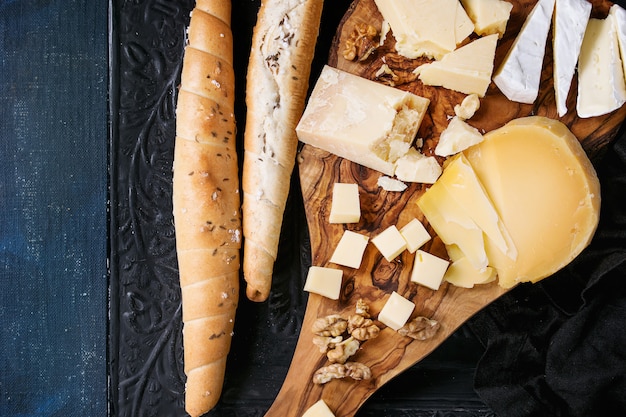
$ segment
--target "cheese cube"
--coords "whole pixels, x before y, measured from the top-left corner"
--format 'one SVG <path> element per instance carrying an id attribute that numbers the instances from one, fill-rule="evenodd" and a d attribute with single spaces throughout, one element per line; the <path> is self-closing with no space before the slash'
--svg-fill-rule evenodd
<path id="1" fill-rule="evenodd" d="M 415 304 L 394 291 L 393 291 L 380 312 L 378 316 L 379 321 L 390 328 L 396 331 L 404 326 L 410 317 L 415 307 Z"/>
<path id="2" fill-rule="evenodd" d="M 481 36 L 485 35 L 496 34 L 501 38 L 505 32 L 513 5 L 507 1 L 501 0 L 461 0 L 462 5 L 474 24 L 474 32 Z"/>
<path id="3" fill-rule="evenodd" d="M 304 288 L 305 291 L 315 293 L 334 300 L 338 299 L 340 294 L 342 281 L 343 271 L 338 269 L 316 266 L 311 266 L 308 272 Z"/>
<path id="4" fill-rule="evenodd" d="M 407 245 L 406 241 L 395 225 L 392 225 L 376 236 L 372 239 L 372 243 L 378 248 L 388 262 L 393 261 L 400 253 L 406 249 Z"/>
<path id="5" fill-rule="evenodd" d="M 446 271 L 450 263 L 447 260 L 440 258 L 422 250 L 418 250 L 415 255 L 414 265 L 411 274 L 411 281 L 425 286 L 434 290 L 437 290 L 440 286 Z"/>
<path id="6" fill-rule="evenodd" d="M 478 284 L 483 284 L 491 282 L 496 279 L 496 273 L 495 269 L 491 267 L 487 267 L 483 269 L 476 269 L 467 258 L 460 258 L 450 264 L 444 275 L 443 280 L 452 284 L 458 287 L 467 288 L 471 288 Z"/>
<path id="7" fill-rule="evenodd" d="M 532 104 L 536 99 L 538 94 L 548 33 L 551 25 L 555 0 L 539 0 L 528 15 L 520 31 L 502 63 L 494 75 L 493 80 L 500 90 L 509 100 L 523 103 Z"/>
<path id="8" fill-rule="evenodd" d="M 412 144 L 429 104 L 428 99 L 327 66 L 325 66 L 312 92 L 303 115 L 296 128 L 299 141 L 317 147 L 341 157 L 391 176 L 395 169 L 394 164 L 396 159 L 401 156 L 398 151 L 406 152 Z"/>
<path id="9" fill-rule="evenodd" d="M 433 184 L 438 179 L 442 172 L 442 168 L 435 157 L 431 156 L 427 157 L 414 148 L 411 148 L 405 155 L 396 161 L 396 169 L 395 173 L 397 178 L 402 181 L 417 183 Z"/>
<path id="10" fill-rule="evenodd" d="M 321 399 L 315 403 L 310 407 L 306 410 L 302 417 L 335 417 L 335 415 L 330 409 L 323 399 Z"/>
<path id="11" fill-rule="evenodd" d="M 605 19 L 590 18 L 588 23 L 581 48 L 578 67 L 578 85 L 577 112 L 579 117 L 584 118 L 603 115 L 615 110 L 622 106 L 626 101 L 626 87 L 624 77 L 624 72 L 620 55 L 616 28 L 614 24 L 614 16 L 610 15 Z"/>
<path id="12" fill-rule="evenodd" d="M 333 263 L 344 266 L 357 269 L 360 265 L 369 239 L 369 237 L 352 231 L 346 230 L 343 234 L 331 257 L 330 262 Z"/>
<path id="13" fill-rule="evenodd" d="M 484 136 L 476 129 L 457 116 L 454 116 L 450 121 L 448 125 L 441 134 L 437 145 L 435 149 L 435 154 L 439 156 L 449 156 L 462 151 L 482 141 Z"/>
<path id="14" fill-rule="evenodd" d="M 361 215 L 358 186 L 357 184 L 349 183 L 335 183 L 333 187 L 331 209 L 329 219 L 329 223 L 358 223 Z"/>
<path id="15" fill-rule="evenodd" d="M 419 66 L 414 71 L 422 82 L 427 85 L 442 87 L 467 94 L 476 94 L 480 97 L 484 97 L 491 80 L 498 37 L 494 35 L 487 35 L 461 47 L 446 55 L 440 60 Z"/>
<path id="16" fill-rule="evenodd" d="M 454 50 L 456 46 L 469 36 L 474 31 L 474 25 L 458 0 L 374 0 L 385 21 L 389 23 L 396 42 L 395 46 L 397 53 L 411 59 L 425 56 L 429 58 L 440 59 L 446 54 Z"/>
<path id="17" fill-rule="evenodd" d="M 400 229 L 400 233 L 406 242 L 407 250 L 411 253 L 413 253 L 431 239 L 430 235 L 424 226 L 421 221 L 415 218 L 408 223 Z"/>

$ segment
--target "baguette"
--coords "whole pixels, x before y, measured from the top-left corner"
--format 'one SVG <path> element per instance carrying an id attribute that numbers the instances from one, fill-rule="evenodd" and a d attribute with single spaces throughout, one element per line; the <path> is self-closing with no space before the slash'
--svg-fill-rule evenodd
<path id="1" fill-rule="evenodd" d="M 203 415 L 215 406 L 221 394 L 239 294 L 239 279 L 241 236 L 240 197 L 235 133 L 234 100 L 233 40 L 230 26 L 231 2 L 219 0 L 198 0 L 191 15 L 176 108 L 176 132 L 173 169 L 173 210 L 182 301 L 184 368 L 187 377 L 185 397 L 185 410 L 193 417 Z"/>
<path id="2" fill-rule="evenodd" d="M 282 222 L 297 150 L 298 141 L 295 128 L 304 109 L 312 62 L 320 24 L 323 0 L 262 0 L 253 34 L 247 76 L 246 99 L 247 111 L 244 135 L 244 155 L 242 179 L 243 199 L 242 211 L 244 240 L 243 259 L 243 274 L 247 285 L 246 294 L 251 301 L 264 301 L 269 296 L 274 265 L 277 255 Z"/>

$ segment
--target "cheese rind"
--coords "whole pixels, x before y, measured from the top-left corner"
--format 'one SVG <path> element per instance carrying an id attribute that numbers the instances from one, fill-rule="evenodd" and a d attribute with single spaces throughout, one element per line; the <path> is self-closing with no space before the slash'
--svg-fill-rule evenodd
<path id="1" fill-rule="evenodd" d="M 389 262 L 393 261 L 396 257 L 406 249 L 407 245 L 406 241 L 395 225 L 392 225 L 371 239 L 372 243 L 376 246 L 386 260 Z"/>
<path id="2" fill-rule="evenodd" d="M 419 66 L 414 71 L 425 85 L 439 86 L 467 94 L 476 94 L 483 98 L 490 84 L 494 66 L 494 60 L 498 37 L 494 35 L 488 35 L 463 46 L 446 55 L 440 60 Z"/>
<path id="3" fill-rule="evenodd" d="M 474 32 L 482 36 L 484 35 L 497 34 L 500 39 L 505 32 L 513 5 L 507 1 L 501 0 L 460 0 L 463 6 L 474 25 Z"/>
<path id="4" fill-rule="evenodd" d="M 581 48 L 583 39 L 592 8 L 591 2 L 585 0 L 556 0 L 553 22 L 553 74 L 555 97 L 558 114 L 562 117 L 568 112 L 567 100 Z"/>
<path id="5" fill-rule="evenodd" d="M 591 18 L 588 22 L 580 53 L 578 69 L 578 94 L 576 108 L 579 117 L 584 118 L 603 115 L 615 110 L 622 106 L 626 101 L 626 86 L 622 61 L 620 57 L 617 34 L 614 16 L 609 14 L 606 19 Z"/>
<path id="6" fill-rule="evenodd" d="M 312 292 L 334 300 L 338 299 L 340 294 L 342 282 L 343 270 L 317 266 L 310 266 L 304 286 L 304 290 L 308 292 Z"/>
<path id="7" fill-rule="evenodd" d="M 358 185 L 353 183 L 335 183 L 333 186 L 332 200 L 329 218 L 329 223 L 358 223 L 361 215 Z"/>
<path id="8" fill-rule="evenodd" d="M 618 4 L 613 4 L 610 8 L 609 13 L 612 17 L 616 28 L 619 48 L 624 72 L 626 75 L 626 10 Z"/>
<path id="9" fill-rule="evenodd" d="M 404 326 L 410 317 L 415 307 L 415 304 L 402 296 L 395 291 L 393 291 L 378 315 L 378 320 L 390 328 L 397 331 L 399 329 Z"/>
<path id="10" fill-rule="evenodd" d="M 396 51 L 401 55 L 411 59 L 423 56 L 436 59 L 440 59 L 446 54 L 454 50 L 456 46 L 469 36 L 473 30 L 473 24 L 458 0 L 374 0 L 385 21 L 387 21 L 396 40 Z"/>
<path id="11" fill-rule="evenodd" d="M 369 241 L 369 237 L 349 230 L 345 230 L 332 255 L 329 262 L 348 267 L 358 269 L 362 261 L 363 255 Z"/>
<path id="12" fill-rule="evenodd" d="M 391 176 L 394 172 L 396 159 L 400 157 L 399 149 L 407 150 L 413 142 L 429 104 L 428 99 L 327 66 L 324 66 L 313 90 L 301 119 L 296 128 L 299 141 L 318 147 L 341 157 Z"/>
<path id="13" fill-rule="evenodd" d="M 486 247 L 490 265 L 496 268 L 501 286 L 509 288 L 520 282 L 535 282 L 554 273 L 569 263 L 588 245 L 596 230 L 599 218 L 600 198 L 600 185 L 594 168 L 577 139 L 562 122 L 540 116 L 533 116 L 513 120 L 500 128 L 485 134 L 483 142 L 463 152 L 471 165 L 510 235 L 518 251 L 515 260 L 502 256 L 495 247 Z"/>
<path id="14" fill-rule="evenodd" d="M 446 260 L 438 257 L 422 250 L 417 250 L 415 254 L 414 262 L 410 280 L 415 283 L 425 286 L 433 290 L 438 290 L 442 282 L 443 278 L 450 263 Z"/>
<path id="15" fill-rule="evenodd" d="M 520 31 L 502 63 L 493 76 L 493 80 L 500 90 L 509 100 L 523 103 L 532 104 L 538 96 L 547 37 L 551 24 L 555 0 L 539 0 L 528 15 Z"/>

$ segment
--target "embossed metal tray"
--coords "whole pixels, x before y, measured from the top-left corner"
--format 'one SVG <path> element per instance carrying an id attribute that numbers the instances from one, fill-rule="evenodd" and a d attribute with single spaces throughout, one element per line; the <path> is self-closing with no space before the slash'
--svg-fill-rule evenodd
<path id="1" fill-rule="evenodd" d="M 181 310 L 171 205 L 171 173 L 175 127 L 175 103 L 186 29 L 193 0 L 166 1 L 113 0 L 111 4 L 111 107 L 110 191 L 111 197 L 110 226 L 110 264 L 111 280 L 109 341 L 110 403 L 112 416 L 164 416 L 185 415 L 183 400 L 185 378 L 182 365 Z M 269 408 L 285 377 L 301 326 L 307 295 L 302 291 L 304 275 L 310 263 L 307 230 L 297 176 L 294 175 L 283 230 L 272 293 L 268 302 L 258 304 L 247 301 L 243 293 L 236 320 L 235 332 L 221 401 L 209 415 L 261 416 Z M 472 389 L 474 370 L 484 348 L 466 327 L 462 327 L 435 353 L 397 378 L 370 399 L 358 415 L 365 416 L 395 415 L 412 416 L 450 415 L 461 416 L 488 416 L 493 414 Z M 235 43 L 235 68 L 237 72 L 237 115 L 240 142 L 245 114 L 244 102 L 245 72 L 251 35 L 259 5 L 258 1 L 234 2 L 232 23 Z M 313 73 L 314 77 L 325 61 L 338 23 L 350 4 L 348 0 L 336 0 L 325 7 Z"/>

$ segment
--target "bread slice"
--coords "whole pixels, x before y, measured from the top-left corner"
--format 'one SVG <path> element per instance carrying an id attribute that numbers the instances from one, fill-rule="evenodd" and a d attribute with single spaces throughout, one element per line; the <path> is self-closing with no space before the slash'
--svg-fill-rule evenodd
<path id="1" fill-rule="evenodd" d="M 247 111 L 244 135 L 244 155 L 242 181 L 243 197 L 243 229 L 244 233 L 243 272 L 247 286 L 246 294 L 249 299 L 262 302 L 269 296 L 274 265 L 277 255 L 281 227 L 295 161 L 298 141 L 295 129 L 304 109 L 313 57 L 318 34 L 324 0 L 262 0 L 253 34 L 247 76 L 246 99 Z"/>

